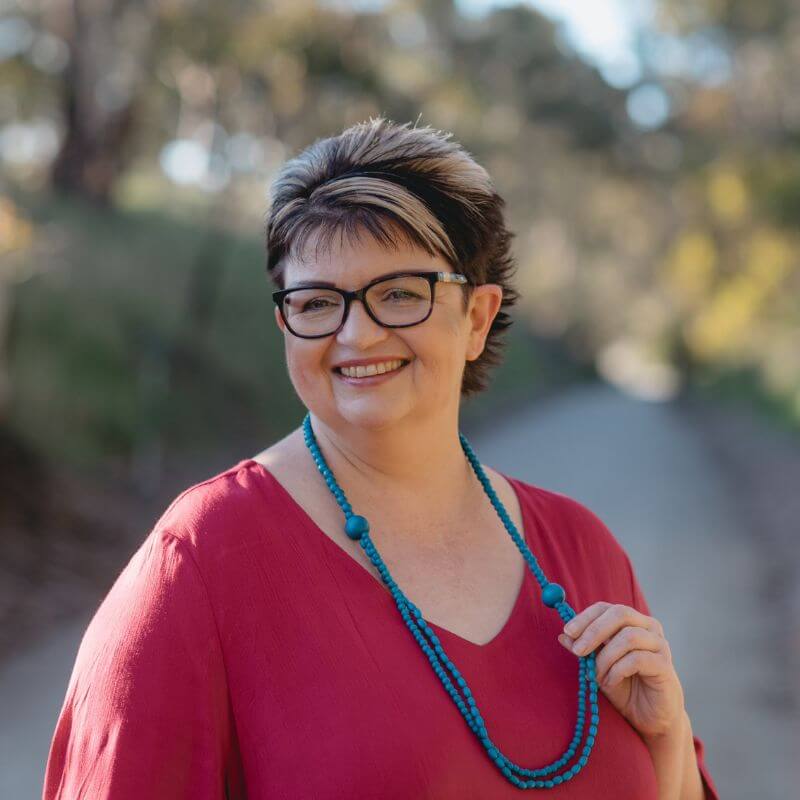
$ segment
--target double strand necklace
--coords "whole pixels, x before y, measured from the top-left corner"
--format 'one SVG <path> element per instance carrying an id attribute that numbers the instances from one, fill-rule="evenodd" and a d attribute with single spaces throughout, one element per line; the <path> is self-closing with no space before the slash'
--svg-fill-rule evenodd
<path id="1" fill-rule="evenodd" d="M 574 736 L 568 748 L 560 758 L 547 766 L 536 769 L 523 768 L 507 758 L 491 739 L 467 682 L 446 654 L 437 636 L 424 619 L 420 611 L 403 593 L 391 576 L 369 535 L 369 523 L 365 517 L 353 513 L 352 508 L 321 453 L 311 426 L 310 413 L 303 420 L 304 439 L 325 481 L 345 515 L 344 531 L 350 539 L 358 541 L 390 591 L 402 618 L 427 658 L 440 681 L 489 757 L 506 778 L 518 788 L 552 788 L 571 779 L 587 764 L 598 728 L 599 714 L 594 652 L 579 658 L 578 710 Z M 492 504 L 542 589 L 542 601 L 549 609 L 554 607 L 565 624 L 576 615 L 565 599 L 565 591 L 561 586 L 548 580 L 496 494 L 466 438 L 459 432 L 462 448 Z M 591 714 L 586 743 L 577 762 L 563 773 L 546 779 L 540 779 L 558 771 L 574 756 L 582 739 L 585 723 L 585 699 L 588 681 Z"/>

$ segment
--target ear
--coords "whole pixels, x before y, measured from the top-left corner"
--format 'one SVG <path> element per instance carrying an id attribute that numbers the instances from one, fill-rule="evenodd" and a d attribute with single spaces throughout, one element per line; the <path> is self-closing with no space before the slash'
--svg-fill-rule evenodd
<path id="1" fill-rule="evenodd" d="M 473 288 L 468 315 L 470 328 L 469 339 L 465 360 L 472 361 L 478 358 L 484 350 L 486 339 L 492 323 L 500 309 L 503 296 L 502 286 L 495 284 L 482 284 Z"/>

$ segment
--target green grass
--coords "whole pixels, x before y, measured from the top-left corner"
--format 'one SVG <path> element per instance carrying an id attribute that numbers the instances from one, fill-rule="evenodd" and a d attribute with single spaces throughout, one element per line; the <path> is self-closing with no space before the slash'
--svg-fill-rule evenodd
<path id="1" fill-rule="evenodd" d="M 71 199 L 36 196 L 25 205 L 46 245 L 36 248 L 37 275 L 16 288 L 17 315 L 12 356 L 12 426 L 38 448 L 59 459 L 89 464 L 113 456 L 126 457 L 140 439 L 159 431 L 170 446 L 199 448 L 249 429 L 255 439 L 267 438 L 285 429 L 300 411 L 283 364 L 283 345 L 272 320 L 269 283 L 264 272 L 261 243 L 152 212 L 104 212 Z M 200 273 L 210 276 L 210 305 L 190 301 L 192 278 Z M 43 262 L 40 254 L 55 251 Z"/>

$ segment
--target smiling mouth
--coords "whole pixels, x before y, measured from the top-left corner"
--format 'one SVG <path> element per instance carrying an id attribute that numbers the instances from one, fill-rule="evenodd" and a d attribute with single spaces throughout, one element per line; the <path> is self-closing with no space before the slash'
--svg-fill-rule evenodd
<path id="1" fill-rule="evenodd" d="M 357 380 L 380 377 L 383 375 L 392 374 L 400 371 L 411 362 L 408 360 L 403 360 L 400 366 L 394 368 L 383 372 L 376 372 L 359 376 L 355 375 L 347 375 L 343 373 L 341 367 L 336 367 L 332 370 L 340 376 L 352 380 Z"/>

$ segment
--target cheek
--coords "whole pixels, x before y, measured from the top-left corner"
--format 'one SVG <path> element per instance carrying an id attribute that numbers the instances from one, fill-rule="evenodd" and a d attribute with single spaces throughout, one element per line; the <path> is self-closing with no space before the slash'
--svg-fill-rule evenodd
<path id="1" fill-rule="evenodd" d="M 468 345 L 469 333 L 464 318 L 453 310 L 448 308 L 449 313 L 441 315 L 441 319 L 435 338 L 442 345 L 436 348 L 443 362 L 454 363 L 460 368 Z"/>
<path id="2" fill-rule="evenodd" d="M 318 386 L 321 379 L 332 378 L 324 365 L 326 346 L 314 346 L 312 342 L 297 344 L 293 342 L 286 348 L 286 358 L 290 376 L 294 386 Z"/>
<path id="3" fill-rule="evenodd" d="M 462 320 L 453 314 L 442 314 L 436 323 L 416 337 L 413 342 L 409 341 L 409 345 L 419 360 L 422 367 L 428 374 L 449 382 L 452 377 L 459 374 L 463 370 L 467 343 L 467 336 Z"/>

